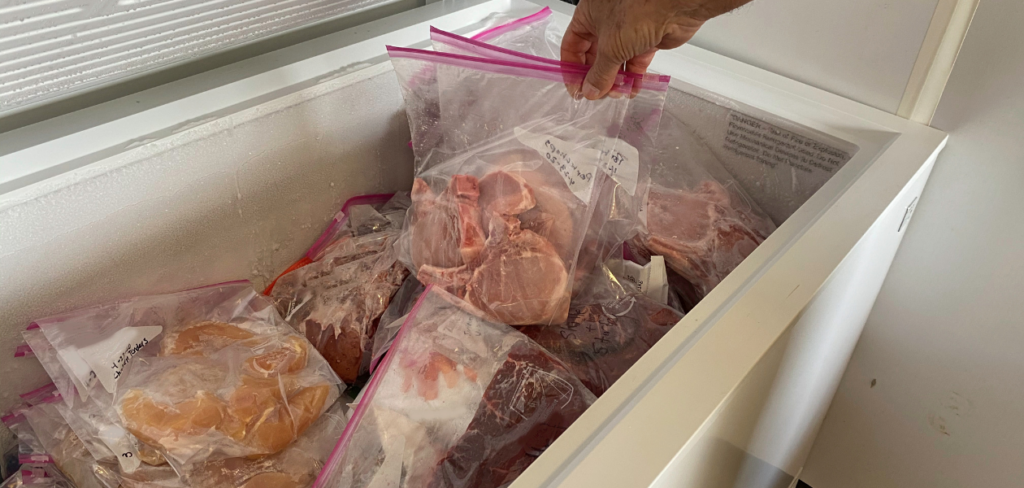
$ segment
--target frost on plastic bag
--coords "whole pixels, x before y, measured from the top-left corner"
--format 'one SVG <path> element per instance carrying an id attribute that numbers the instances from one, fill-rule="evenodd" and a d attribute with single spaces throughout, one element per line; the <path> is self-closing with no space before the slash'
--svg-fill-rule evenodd
<path id="1" fill-rule="evenodd" d="M 395 295 L 385 311 L 380 317 L 378 329 L 374 337 L 374 341 L 370 371 L 375 371 L 377 366 L 384 355 L 390 348 L 406 317 L 421 295 L 425 288 L 417 279 L 409 279 L 404 282 Z"/>
<path id="2" fill-rule="evenodd" d="M 671 115 L 663 117 L 657 163 L 652 174 L 653 183 L 648 191 L 643 219 L 647 230 L 630 241 L 630 252 L 645 262 L 652 254 L 663 255 L 669 268 L 692 286 L 688 307 L 706 295 L 776 229 L 774 223 L 745 193 L 700 139 L 694 137 L 683 122 Z"/>
<path id="3" fill-rule="evenodd" d="M 638 218 L 643 198 L 650 180 L 650 169 L 655 157 L 657 135 L 670 77 L 657 75 L 637 75 L 620 71 L 620 76 L 632 81 L 632 91 L 626 113 L 617 137 L 625 143 L 610 157 L 603 159 L 602 169 L 611 177 L 609 184 L 599 189 L 600 197 L 595 199 L 596 210 L 581 252 L 575 278 L 577 284 L 587 274 L 609 258 L 617 245 L 631 238 L 639 229 Z M 431 37 L 435 51 L 513 62 L 530 63 L 557 67 L 585 76 L 590 66 L 562 62 L 518 51 L 522 46 L 510 45 L 493 45 L 431 28 Z M 441 70 L 438 80 L 442 105 L 464 103 L 461 99 L 447 100 L 453 91 L 458 98 L 470 90 L 457 85 L 465 80 L 445 75 L 446 71 Z M 527 29 L 519 33 L 521 38 L 532 39 L 539 45 L 547 45 L 542 31 L 531 32 Z M 502 113 L 502 122 L 489 121 L 493 126 L 516 122 Z M 455 91 L 450 85 L 456 83 Z M 455 110 L 466 110 L 460 106 Z"/>
<path id="4" fill-rule="evenodd" d="M 188 465 L 218 458 L 266 455 L 280 451 L 302 433 L 338 395 L 338 380 L 322 357 L 281 319 L 270 302 L 254 292 L 248 282 L 235 282 L 165 295 L 145 296 L 36 321 L 63 363 L 80 366 L 69 370 L 70 376 L 89 386 L 70 408 L 88 428 L 81 430 L 69 419 L 69 423 L 84 443 L 87 436 L 96 436 L 116 454 L 122 472 L 131 473 L 144 464 L 158 464 L 165 458 L 177 471 Z M 82 409 L 91 409 L 95 415 L 82 418 Z"/>
<path id="5" fill-rule="evenodd" d="M 379 318 L 409 273 L 398 260 L 393 245 L 401 232 L 397 229 L 390 229 L 382 232 L 344 238 L 335 242 L 322 252 L 321 259 L 281 277 L 270 294 L 277 307 L 288 322 L 315 345 L 337 374 L 348 383 L 354 382 L 358 376 L 368 371 L 373 338 Z"/>
<path id="6" fill-rule="evenodd" d="M 342 411 L 341 401 L 335 403 L 318 418 L 315 423 L 292 444 L 277 454 L 255 458 L 237 458 L 221 459 L 191 466 L 181 474 L 187 485 L 192 488 L 238 487 L 243 488 L 284 487 L 302 487 L 310 485 L 321 470 L 337 440 L 344 430 L 347 420 Z"/>
<path id="7" fill-rule="evenodd" d="M 511 327 L 486 321 L 466 304 L 436 287 L 429 287 L 410 314 L 390 352 L 371 381 L 334 453 L 314 486 L 377 487 L 497 487 L 510 483 L 595 400 L 592 395 L 558 360 Z"/>
<path id="8" fill-rule="evenodd" d="M 562 361 L 594 395 L 600 396 L 678 322 L 684 316 L 681 312 L 658 303 L 644 295 L 622 285 L 606 267 L 600 273 L 591 277 L 586 286 L 573 300 L 568 320 L 557 327 L 524 327 L 520 330 Z"/>

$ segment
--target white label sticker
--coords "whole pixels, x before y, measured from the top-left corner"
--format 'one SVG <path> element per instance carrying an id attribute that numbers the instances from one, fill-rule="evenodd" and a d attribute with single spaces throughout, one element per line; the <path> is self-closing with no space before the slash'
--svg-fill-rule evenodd
<path id="1" fill-rule="evenodd" d="M 574 144 L 555 137 L 533 133 L 516 127 L 515 133 L 520 142 L 532 148 L 542 155 L 547 162 L 555 169 L 566 183 L 573 194 L 585 202 L 589 201 L 600 153 L 594 149 L 583 147 L 578 147 Z"/>
<path id="2" fill-rule="evenodd" d="M 118 461 L 123 471 L 130 473 L 135 471 L 140 465 L 140 461 L 137 455 L 137 451 L 129 440 L 127 431 L 116 425 L 106 425 L 99 429 L 98 436 L 103 443 L 114 453 L 118 456 Z"/>
<path id="3" fill-rule="evenodd" d="M 628 261 L 623 261 L 622 276 L 624 280 L 633 284 L 643 294 L 659 303 L 667 305 L 669 286 L 667 280 L 667 271 L 663 256 L 651 256 L 651 262 L 644 266 Z"/>
<path id="4" fill-rule="evenodd" d="M 79 355 L 90 367 L 101 384 L 108 392 L 113 393 L 115 383 L 133 356 L 152 341 L 163 331 L 161 326 L 145 326 L 143 327 L 126 327 L 103 339 L 87 346 L 79 347 L 77 351 Z"/>

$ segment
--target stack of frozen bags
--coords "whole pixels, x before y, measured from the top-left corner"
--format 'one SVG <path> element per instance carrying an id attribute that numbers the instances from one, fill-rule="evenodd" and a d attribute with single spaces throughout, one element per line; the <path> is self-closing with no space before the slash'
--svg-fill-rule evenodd
<path id="1" fill-rule="evenodd" d="M 247 281 L 229 282 L 169 294 L 131 298 L 35 321 L 24 333 L 27 351 L 41 362 L 54 383 L 13 413 L 35 431 L 24 436 L 36 440 L 16 483 L 72 483 L 80 487 L 410 487 L 506 487 L 682 318 L 684 308 L 694 305 L 775 228 L 718 166 L 678 148 L 685 125 L 662 116 L 670 81 L 667 76 L 620 73 L 609 97 L 593 102 L 577 96 L 589 67 L 553 60 L 559 43 L 546 9 L 466 38 L 432 28 L 433 51 L 388 47 L 405 98 L 415 160 L 415 180 L 410 192 L 350 198 L 308 252 L 258 294 Z"/>
<path id="2" fill-rule="evenodd" d="M 588 68 L 539 56 L 557 51 L 546 27 L 548 10 L 468 38 L 431 28 L 432 50 L 387 48 L 406 102 L 416 174 L 405 222 L 394 250 L 411 275 L 379 323 L 370 365 L 372 376 L 356 401 L 350 422 L 314 487 L 507 487 L 601 395 L 682 318 L 678 298 L 671 300 L 663 263 L 669 262 L 677 278 L 691 280 L 697 294 L 705 294 L 775 228 L 759 211 L 740 213 L 732 202 L 748 202 L 723 174 L 716 180 L 707 169 L 689 170 L 688 177 L 652 184 L 652 172 L 679 162 L 658 161 L 672 154 L 659 144 L 662 112 L 668 91 L 669 77 L 620 73 L 609 97 L 591 102 L 578 96 Z M 636 288 L 624 283 L 626 270 L 646 264 L 646 277 L 661 262 L 663 288 Z M 622 263 L 623 245 L 643 255 L 644 263 Z"/>

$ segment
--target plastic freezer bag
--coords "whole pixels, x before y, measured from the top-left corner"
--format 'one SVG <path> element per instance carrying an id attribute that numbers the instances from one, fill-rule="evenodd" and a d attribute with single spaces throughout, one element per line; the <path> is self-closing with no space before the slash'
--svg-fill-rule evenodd
<path id="1" fill-rule="evenodd" d="M 391 350 L 370 383 L 315 487 L 498 487 L 511 482 L 594 401 L 594 396 L 556 359 L 513 328 L 485 320 L 477 312 L 437 287 L 429 287 L 408 317 Z"/>
<path id="2" fill-rule="evenodd" d="M 594 395 L 600 396 L 616 381 L 683 317 L 683 313 L 656 302 L 631 287 L 624 287 L 607 268 L 602 268 L 602 272 L 593 276 L 581 293 L 574 297 L 567 322 L 555 327 L 523 327 L 521 331 L 562 361 Z"/>
<path id="3" fill-rule="evenodd" d="M 89 452 L 84 444 L 66 422 L 61 412 L 61 407 L 66 408 L 59 394 L 55 394 L 25 412 L 25 416 L 58 469 L 79 488 L 108 488 L 120 486 L 120 477 L 117 471 L 117 464 L 111 461 L 102 466 Z"/>
<path id="4" fill-rule="evenodd" d="M 348 213 L 329 228 L 310 252 L 314 257 L 310 263 L 294 269 L 280 277 L 269 292 L 284 319 L 308 339 L 324 357 L 341 379 L 350 384 L 369 369 L 374 336 L 380 317 L 409 273 L 399 261 L 393 246 L 399 235 L 408 204 L 408 196 L 403 193 L 377 209 L 370 205 L 354 205 L 347 209 Z M 390 213 L 387 206 L 397 199 L 401 204 L 392 206 Z"/>
<path id="5" fill-rule="evenodd" d="M 280 318 L 270 301 L 254 292 L 247 281 L 212 286 L 165 295 L 147 296 L 75 311 L 36 322 L 75 382 L 83 384 L 72 410 L 91 409 L 95 415 L 83 419 L 92 432 L 116 454 L 122 471 L 131 474 L 143 463 L 158 464 L 165 458 L 178 471 L 191 464 L 219 458 L 266 455 L 280 451 L 302 433 L 339 394 L 339 381 L 322 357 Z M 84 442 L 86 437 L 74 423 L 69 422 Z"/>
<path id="6" fill-rule="evenodd" d="M 776 229 L 774 223 L 746 194 L 699 138 L 694 137 L 685 122 L 671 115 L 663 117 L 657 162 L 652 171 L 652 184 L 647 194 L 643 219 L 646 230 L 630 241 L 630 252 L 644 263 L 652 254 L 663 255 L 669 268 L 687 281 L 693 290 L 683 294 L 689 307 L 706 295 Z"/>
<path id="7" fill-rule="evenodd" d="M 582 250 L 576 278 L 577 282 L 609 258 L 616 247 L 633 236 L 639 230 L 638 221 L 643 198 L 650 180 L 650 170 L 656 155 L 656 140 L 670 80 L 668 76 L 651 74 L 639 75 L 619 71 L 620 75 L 632 81 L 632 91 L 628 107 L 618 137 L 635 150 L 635 161 L 630 164 L 626 157 L 617 158 L 617 163 L 609 167 L 612 185 L 602 189 L 602 196 L 595 202 L 598 206 Z M 431 37 L 435 51 L 508 61 L 540 64 L 578 72 L 583 76 L 588 72 L 589 66 L 562 62 L 492 45 L 431 27 Z M 535 33 L 523 32 L 524 36 L 542 36 L 543 32 Z M 544 44 L 543 37 L 538 37 L 538 42 Z"/>
<path id="8" fill-rule="evenodd" d="M 574 70 L 563 70 L 555 66 L 497 60 L 389 46 L 388 51 L 403 94 L 411 133 L 416 173 L 420 172 L 457 154 L 467 148 L 500 133 L 511 130 L 520 123 L 554 116 L 584 124 L 594 111 L 608 110 L 604 105 L 614 105 L 623 112 L 628 101 L 620 99 L 632 88 L 632 80 L 619 76 L 611 94 L 619 97 L 619 101 L 589 101 L 570 95 L 570 90 L 578 94 L 584 77 Z M 616 137 L 622 122 L 601 126 L 602 118 L 595 118 L 590 126 L 580 128 L 599 131 L 601 135 Z M 516 100 L 516 104 L 509 104 L 507 100 Z M 442 104 L 442 97 L 451 104 Z"/>

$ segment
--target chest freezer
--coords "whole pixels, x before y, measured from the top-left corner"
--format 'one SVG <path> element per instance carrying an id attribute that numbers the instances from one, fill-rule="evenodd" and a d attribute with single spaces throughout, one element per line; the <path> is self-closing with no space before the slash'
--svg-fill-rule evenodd
<path id="1" fill-rule="evenodd" d="M 427 47 L 429 26 L 466 34 L 480 29 L 494 12 L 527 12 L 545 5 L 521 0 L 493 0 L 466 5 L 434 4 L 4 134 L 0 135 L 0 360 L 5 381 L 1 407 L 13 403 L 15 393 L 46 382 L 40 368 L 11 356 L 22 329 L 34 318 L 128 296 L 165 292 L 246 277 L 261 286 L 292 263 L 317 237 L 345 198 L 408 189 L 413 178 L 408 126 L 397 81 L 386 56 L 385 45 Z M 690 125 L 692 135 L 778 223 L 778 229 L 641 359 L 514 483 L 513 487 L 784 487 L 794 484 L 937 155 L 946 141 L 943 133 L 692 46 L 659 53 L 651 68 L 673 78 L 664 114 Z M 555 26 L 567 24 L 572 6 L 552 3 Z"/>

